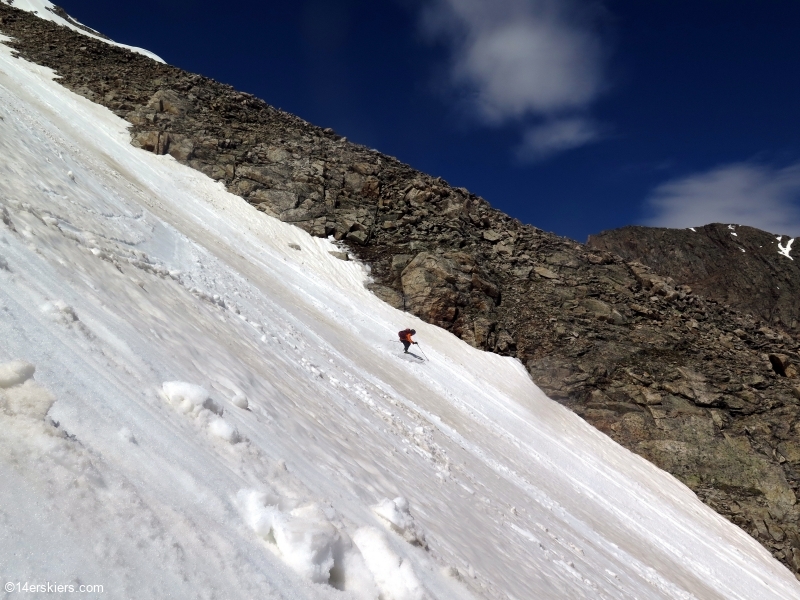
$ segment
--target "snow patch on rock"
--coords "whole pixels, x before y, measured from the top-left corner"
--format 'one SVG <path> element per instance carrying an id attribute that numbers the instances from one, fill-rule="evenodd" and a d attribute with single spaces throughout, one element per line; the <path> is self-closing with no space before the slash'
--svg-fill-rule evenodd
<path id="1" fill-rule="evenodd" d="M 782 235 L 777 237 L 778 244 L 778 248 L 779 254 L 785 256 L 791 260 L 794 260 L 790 255 L 792 245 L 794 241 L 794 238 L 789 239 L 785 245 L 782 244 Z"/>

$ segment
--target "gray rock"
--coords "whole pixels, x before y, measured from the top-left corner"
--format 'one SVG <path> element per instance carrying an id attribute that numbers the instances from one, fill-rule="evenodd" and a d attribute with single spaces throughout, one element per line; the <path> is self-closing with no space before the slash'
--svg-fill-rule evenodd
<path id="1" fill-rule="evenodd" d="M 391 265 L 391 269 L 394 271 L 401 272 L 408 264 L 413 259 L 412 255 L 403 254 L 399 254 L 392 257 Z"/>

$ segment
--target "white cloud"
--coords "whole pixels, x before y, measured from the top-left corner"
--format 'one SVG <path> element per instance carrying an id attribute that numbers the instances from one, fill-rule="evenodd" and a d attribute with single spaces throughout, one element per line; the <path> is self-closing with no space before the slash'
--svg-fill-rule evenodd
<path id="1" fill-rule="evenodd" d="M 583 8 L 569 0 L 431 0 L 424 21 L 427 32 L 440 38 L 444 35 L 453 52 L 452 76 L 455 83 L 466 86 L 474 92 L 475 108 L 487 122 L 497 124 L 529 116 L 550 118 L 585 109 L 603 90 L 603 46 L 585 7 L 598 5 L 584 3 Z"/>
<path id="2" fill-rule="evenodd" d="M 675 228 L 697 226 L 715 222 L 747 225 L 778 234 L 800 235 L 800 163 L 779 169 L 751 163 L 737 163 L 662 184 L 654 190 L 647 202 L 648 207 L 656 214 L 644 222 L 648 225 Z"/>
<path id="3" fill-rule="evenodd" d="M 532 128 L 525 132 L 522 143 L 517 150 L 517 156 L 520 160 L 528 162 L 542 160 L 556 153 L 572 149 L 600 139 L 601 133 L 597 125 L 585 118 L 575 117 L 551 121 L 540 126 Z"/>

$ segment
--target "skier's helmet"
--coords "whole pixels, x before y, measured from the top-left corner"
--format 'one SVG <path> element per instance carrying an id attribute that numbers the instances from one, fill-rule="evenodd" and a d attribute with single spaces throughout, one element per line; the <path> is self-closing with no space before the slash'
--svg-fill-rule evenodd
<path id="1" fill-rule="evenodd" d="M 411 335 L 415 335 L 416 334 L 416 330 L 412 329 L 411 328 L 410 333 Z"/>

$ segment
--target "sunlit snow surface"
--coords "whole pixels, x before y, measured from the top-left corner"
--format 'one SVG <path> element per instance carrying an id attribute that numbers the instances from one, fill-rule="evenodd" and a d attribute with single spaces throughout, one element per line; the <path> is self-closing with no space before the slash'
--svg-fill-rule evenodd
<path id="1" fill-rule="evenodd" d="M 164 62 L 159 56 L 147 50 L 119 43 L 103 38 L 77 26 L 53 12 L 55 5 L 47 0 L 0 0 L 16 8 L 34 13 L 41 18 L 69 28 L 82 34 L 122 48 L 141 54 L 159 62 Z"/>
<path id="2" fill-rule="evenodd" d="M 386 600 L 472 598 L 800 598 L 799 582 L 755 541 L 699 502 L 685 486 L 617 445 L 541 393 L 517 361 L 474 350 L 445 332 L 392 309 L 364 290 L 364 268 L 329 255 L 335 246 L 257 212 L 204 176 L 165 158 L 132 148 L 123 120 L 52 83 L 50 71 L 15 59 L 0 45 L 0 262 L 0 364 L 19 359 L 36 366 L 34 380 L 24 362 L 6 367 L 0 417 L 0 577 L 5 581 L 103 584 L 103 598 L 375 598 L 380 591 Z M 403 359 L 395 332 L 412 325 L 430 362 Z"/>

